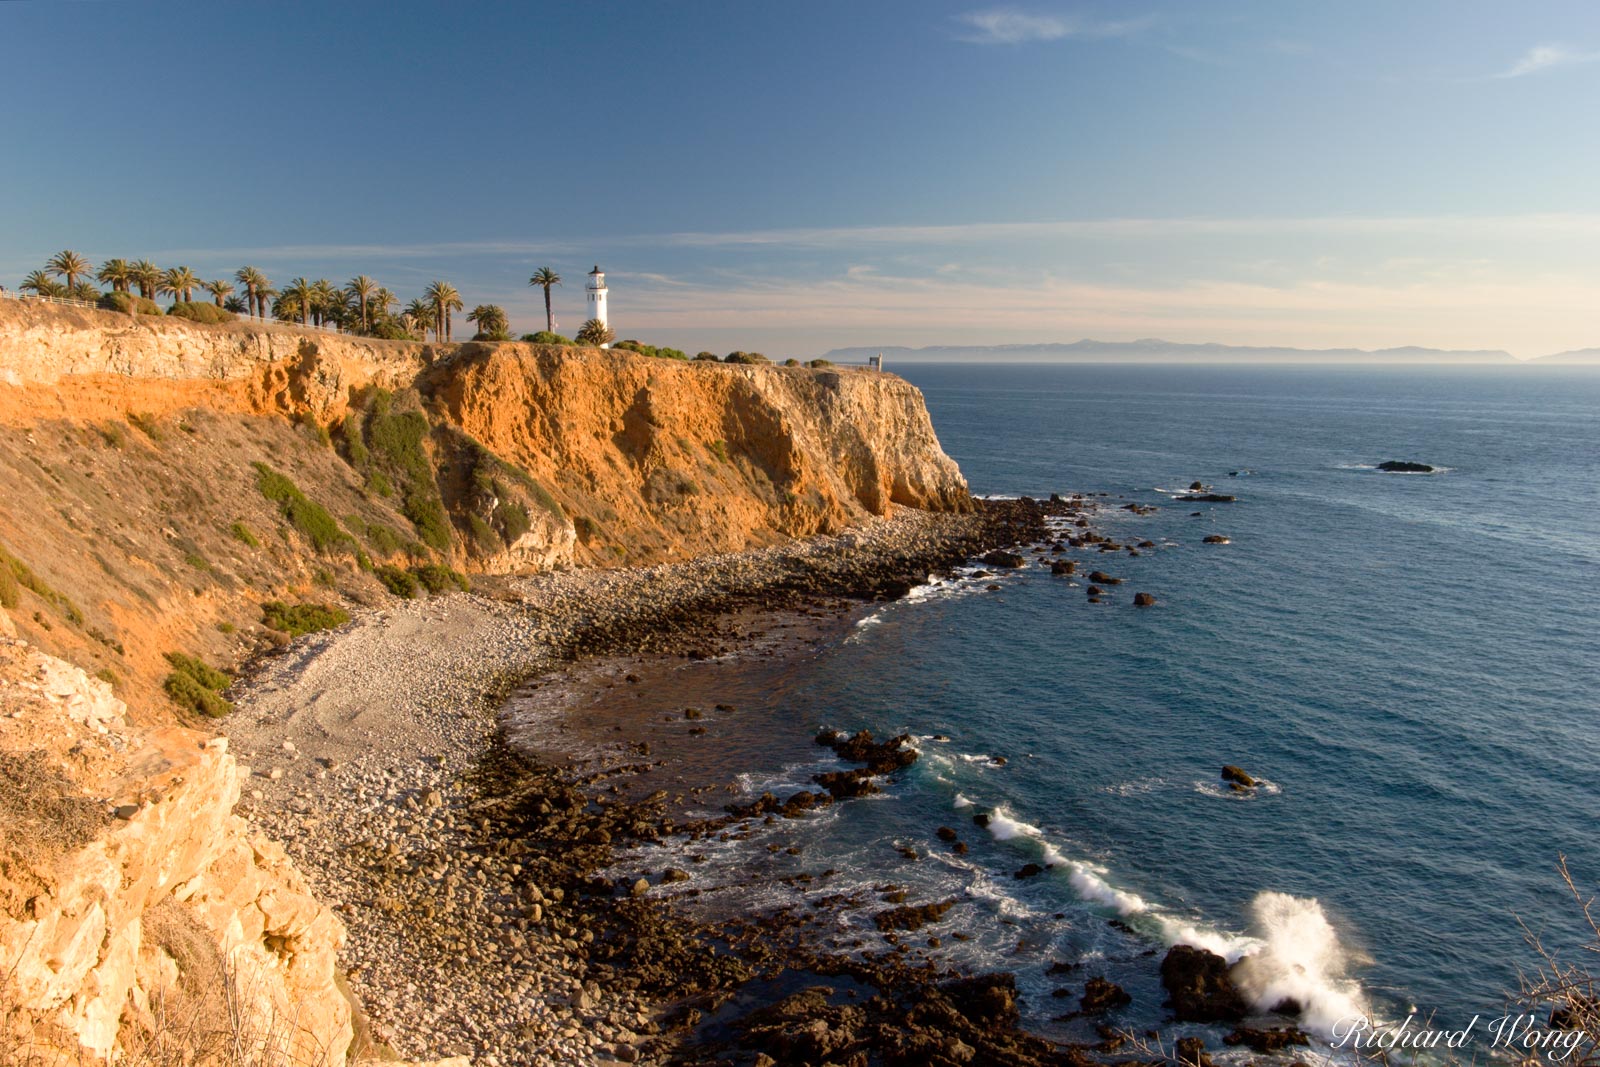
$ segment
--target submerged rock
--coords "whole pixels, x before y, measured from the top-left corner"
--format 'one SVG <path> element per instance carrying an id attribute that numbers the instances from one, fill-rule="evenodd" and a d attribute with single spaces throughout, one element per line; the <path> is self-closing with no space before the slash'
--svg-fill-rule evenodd
<path id="1" fill-rule="evenodd" d="M 1135 594 L 1133 601 L 1134 607 L 1147 607 L 1156 605 L 1156 599 L 1153 595 L 1146 592 L 1140 592 Z"/>
<path id="2" fill-rule="evenodd" d="M 1205 502 L 1235 502 L 1238 498 L 1233 495 L 1213 493 L 1192 494 L 1180 495 L 1176 499 L 1180 501 Z"/>
<path id="3" fill-rule="evenodd" d="M 1225 1044 L 1231 1046 L 1243 1045 L 1260 1054 L 1276 1053 L 1293 1046 L 1310 1046 L 1310 1037 L 1298 1028 L 1282 1028 L 1260 1029 L 1240 1027 L 1235 1029 L 1223 1038 Z"/>
<path id="4" fill-rule="evenodd" d="M 1090 1014 L 1099 1014 L 1115 1008 L 1123 1007 L 1132 1003 L 1132 997 L 1119 986 L 1102 977 L 1096 976 L 1087 980 L 1085 991 L 1080 1000 L 1080 1007 L 1083 1012 Z"/>
<path id="5" fill-rule="evenodd" d="M 1208 544 L 1227 544 L 1231 543 L 1229 537 L 1218 534 L 1214 534 L 1203 537 L 1203 543 Z"/>
<path id="6" fill-rule="evenodd" d="M 1394 473 L 1434 473 L 1436 468 L 1427 464 L 1408 461 L 1397 461 L 1389 460 L 1377 464 L 1377 470 Z"/>

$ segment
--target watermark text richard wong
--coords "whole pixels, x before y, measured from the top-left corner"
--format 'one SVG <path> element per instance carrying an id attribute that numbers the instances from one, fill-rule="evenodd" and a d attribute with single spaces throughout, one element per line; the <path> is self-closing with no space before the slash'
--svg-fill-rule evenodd
<path id="1" fill-rule="evenodd" d="M 1467 1025 L 1459 1029 L 1436 1029 L 1418 1024 L 1414 1013 L 1398 1024 L 1384 1023 L 1363 1015 L 1347 1017 L 1333 1024 L 1331 1044 L 1333 1048 L 1369 1053 L 1402 1050 L 1461 1050 L 1469 1044 L 1487 1043 L 1491 1049 L 1504 1051 L 1520 1058 L 1540 1057 L 1556 1062 L 1565 1062 L 1594 1040 L 1586 1031 L 1574 1029 L 1552 1029 L 1542 1025 L 1539 1017 L 1529 1014 L 1508 1014 L 1495 1017 L 1474 1016 Z"/>

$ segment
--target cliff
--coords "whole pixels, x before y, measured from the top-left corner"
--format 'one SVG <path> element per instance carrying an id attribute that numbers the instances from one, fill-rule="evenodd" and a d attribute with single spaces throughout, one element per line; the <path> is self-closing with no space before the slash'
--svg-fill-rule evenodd
<path id="1" fill-rule="evenodd" d="M 837 531 L 898 506 L 961 511 L 972 507 L 959 471 L 940 448 L 918 391 L 898 378 L 864 371 L 690 364 L 619 352 L 506 343 L 449 345 L 385 342 L 248 322 L 217 327 L 0 299 L 0 606 L 17 632 L 0 645 L 0 757 L 24 785 L 17 804 L 55 798 L 46 823 L 11 822 L 0 837 L 0 970 L 13 976 L 0 998 L 13 1009 L 8 1032 L 101 1056 L 162 1034 L 167 1006 L 220 995 L 250 1027 L 342 1057 L 350 1014 L 331 984 L 339 929 L 279 852 L 231 814 L 241 772 L 220 744 L 191 729 L 205 722 L 169 699 L 175 653 L 228 670 L 289 640 L 262 608 L 266 601 L 373 607 L 470 580 L 493 592 L 499 575 L 679 559 Z M 51 819 L 72 831 L 52 841 Z"/>

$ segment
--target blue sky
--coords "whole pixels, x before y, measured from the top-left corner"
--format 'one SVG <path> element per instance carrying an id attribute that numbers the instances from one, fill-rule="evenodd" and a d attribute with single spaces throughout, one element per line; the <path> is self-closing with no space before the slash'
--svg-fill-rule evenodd
<path id="1" fill-rule="evenodd" d="M 601 4 L 0 3 L 0 282 L 11 285 L 59 249 L 185 265 L 214 278 L 251 262 L 275 278 L 371 275 L 409 299 L 434 277 L 453 281 L 469 303 L 503 303 L 519 330 L 542 326 L 542 297 L 524 283 L 538 265 L 558 269 L 557 318 L 571 332 L 583 316 L 582 276 L 597 261 L 610 272 L 612 317 L 622 335 L 687 347 L 807 355 L 841 344 L 999 343 L 1144 338 L 1262 344 L 1505 348 L 1523 356 L 1600 343 L 1600 139 L 1592 134 L 1600 84 L 1600 2 L 1080 3 L 607 3 Z"/>

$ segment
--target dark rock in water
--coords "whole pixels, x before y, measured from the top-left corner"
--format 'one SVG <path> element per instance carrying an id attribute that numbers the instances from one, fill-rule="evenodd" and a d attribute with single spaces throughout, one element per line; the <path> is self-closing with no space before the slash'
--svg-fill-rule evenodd
<path id="1" fill-rule="evenodd" d="M 1433 466 L 1421 463 L 1405 461 L 1391 461 L 1383 461 L 1377 465 L 1377 469 L 1384 472 L 1403 473 L 1432 473 L 1436 470 Z"/>
<path id="2" fill-rule="evenodd" d="M 676 868 L 668 868 L 663 871 L 661 879 L 664 883 L 673 883 L 689 880 L 690 876 L 686 871 Z"/>
<path id="3" fill-rule="evenodd" d="M 836 1053 L 858 1043 L 858 1034 L 867 1024 L 867 1010 L 855 1005 L 834 1006 L 830 1000 L 835 991 L 827 987 L 814 987 L 791 995 L 776 1003 L 753 1012 L 737 1024 L 744 1046 L 757 1052 L 756 1062 L 770 1064 L 820 1063 L 831 1060 Z"/>
<path id="4" fill-rule="evenodd" d="M 1196 1037 L 1184 1037 L 1177 1040 L 1175 1044 L 1175 1058 L 1182 1067 L 1213 1067 L 1213 1062 L 1205 1050 L 1204 1040 Z"/>
<path id="5" fill-rule="evenodd" d="M 939 987 L 961 1014 L 987 1028 L 999 1026 L 1014 1026 L 1019 1018 L 1015 978 L 1011 973 L 997 973 L 956 980 Z"/>
<path id="6" fill-rule="evenodd" d="M 997 584 L 990 584 L 986 586 L 986 591 L 999 591 L 1003 588 Z"/>
<path id="7" fill-rule="evenodd" d="M 994 766 L 1005 766 L 1009 763 L 1007 757 L 995 755 L 990 757 L 989 763 Z"/>
<path id="8" fill-rule="evenodd" d="M 1203 517 L 1203 512 L 1192 512 L 1189 517 Z"/>
<path id="9" fill-rule="evenodd" d="M 1278 1002 L 1270 1009 L 1272 1013 L 1289 1017 L 1300 1017 L 1304 1011 L 1303 1004 L 1295 997 L 1285 997 Z"/>
<path id="10" fill-rule="evenodd" d="M 956 841 L 952 846 L 951 850 L 954 855 L 965 855 L 968 851 L 968 846 L 965 842 Z"/>
<path id="11" fill-rule="evenodd" d="M 1098 604 L 1102 602 L 1101 598 L 1095 595 L 1091 595 L 1087 598 L 1087 602 L 1093 604 Z"/>
<path id="12" fill-rule="evenodd" d="M 992 577 L 991 572 L 979 569 L 974 571 L 970 576 L 974 578 L 983 578 Z"/>
<path id="13" fill-rule="evenodd" d="M 1234 765 L 1223 765 L 1221 772 L 1221 777 L 1223 781 L 1237 784 L 1249 788 L 1254 788 L 1257 784 L 1256 780 L 1241 768 Z"/>
<path id="14" fill-rule="evenodd" d="M 795 818 L 804 812 L 819 807 L 825 807 L 833 803 L 834 797 L 829 793 L 802 791 L 796 793 L 785 801 L 779 813 L 786 818 Z"/>
<path id="15" fill-rule="evenodd" d="M 992 821 L 992 815 L 988 813 L 978 813 L 973 816 L 973 820 L 974 824 L 981 828 L 985 828 L 989 826 Z"/>
<path id="16" fill-rule="evenodd" d="M 1065 561 L 1054 561 L 1051 565 L 1051 573 L 1054 575 L 1072 575 L 1076 573 L 1076 561 L 1067 560 Z"/>
<path id="17" fill-rule="evenodd" d="M 1203 537 L 1203 543 L 1208 544 L 1227 544 L 1231 543 L 1229 537 L 1218 534 L 1214 534 Z"/>
<path id="18" fill-rule="evenodd" d="M 1253 1051 L 1262 1054 L 1276 1053 L 1293 1046 L 1310 1046 L 1310 1038 L 1298 1028 L 1283 1028 L 1259 1029 L 1240 1027 L 1235 1029 L 1223 1038 L 1224 1044 L 1231 1046 L 1245 1045 Z"/>
<path id="19" fill-rule="evenodd" d="M 1137 547 L 1141 549 L 1147 549 L 1156 547 L 1155 542 L 1148 540 L 1140 541 Z"/>
<path id="20" fill-rule="evenodd" d="M 1057 493 L 1051 493 L 1049 497 L 1049 502 L 1052 504 L 1060 504 L 1064 502 L 1061 496 Z"/>
<path id="21" fill-rule="evenodd" d="M 1188 487 L 1190 491 L 1196 492 L 1205 490 L 1207 487 L 1200 481 L 1196 480 Z"/>
<path id="22" fill-rule="evenodd" d="M 1232 495 L 1212 493 L 1205 493 L 1201 494 L 1188 494 L 1179 496 L 1175 499 L 1181 501 L 1204 502 L 1235 502 L 1238 498 Z"/>
<path id="23" fill-rule="evenodd" d="M 1132 998 L 1119 986 L 1102 977 L 1091 977 L 1087 982 L 1085 991 L 1080 1001 L 1081 1010 L 1086 1013 L 1097 1014 L 1131 1004 Z"/>
<path id="24" fill-rule="evenodd" d="M 719 712 L 731 712 L 736 711 L 736 707 L 732 705 L 724 703 L 719 703 L 715 705 L 715 710 Z"/>
<path id="25" fill-rule="evenodd" d="M 1103 590 L 1096 586 L 1092 585 L 1087 588 L 1087 595 L 1091 598 L 1096 598 L 1103 594 Z"/>
<path id="26" fill-rule="evenodd" d="M 813 776 L 813 781 L 824 787 L 830 795 L 836 799 L 844 799 L 875 794 L 881 792 L 880 788 L 872 781 L 871 772 L 863 769 L 857 769 L 848 771 L 828 772 Z"/>
<path id="27" fill-rule="evenodd" d="M 994 567 L 1011 568 L 1017 568 L 1024 565 L 1025 561 L 1023 555 L 1003 550 L 993 550 L 980 557 L 984 563 Z"/>
<path id="28" fill-rule="evenodd" d="M 703 718 L 703 712 L 698 708 L 691 707 L 684 710 L 684 718 L 687 720 L 697 720 Z"/>
<path id="29" fill-rule="evenodd" d="M 891 601 L 901 599 L 908 595 L 914 586 L 914 583 L 908 580 L 897 578 L 890 578 L 882 581 L 878 584 L 876 592 L 879 599 Z"/>
<path id="30" fill-rule="evenodd" d="M 1156 598 L 1151 594 L 1144 592 L 1135 593 L 1133 600 L 1134 607 L 1147 607 L 1156 605 Z"/>
<path id="31" fill-rule="evenodd" d="M 920 905 L 908 905 L 887 909 L 874 914 L 873 920 L 878 929 L 885 932 L 901 930 L 909 931 L 918 929 L 930 922 L 936 922 L 957 903 L 954 897 L 948 900 Z"/>
<path id="32" fill-rule="evenodd" d="M 1053 976 L 1061 974 L 1071 973 L 1081 969 L 1082 964 L 1077 962 L 1053 961 L 1046 970 L 1046 976 Z"/>
<path id="33" fill-rule="evenodd" d="M 1030 862 L 1013 873 L 1014 879 L 1021 880 L 1034 877 L 1042 873 L 1045 868 L 1036 863 Z"/>
<path id="34" fill-rule="evenodd" d="M 1089 580 L 1097 584 L 1104 585 L 1117 585 L 1122 583 L 1122 579 L 1113 577 L 1101 571 L 1095 570 L 1089 576 Z"/>
<path id="35" fill-rule="evenodd" d="M 939 840 L 947 842 L 953 842 L 957 840 L 958 836 L 957 831 L 950 827 L 942 826 L 936 830 L 936 836 Z"/>
<path id="36" fill-rule="evenodd" d="M 1237 1021 L 1246 1015 L 1246 1004 L 1230 977 L 1228 964 L 1222 957 L 1203 949 L 1180 944 L 1172 947 L 1163 960 L 1160 969 L 1162 984 L 1169 994 L 1169 1002 L 1176 1019 L 1181 1022 L 1198 1022 Z"/>

